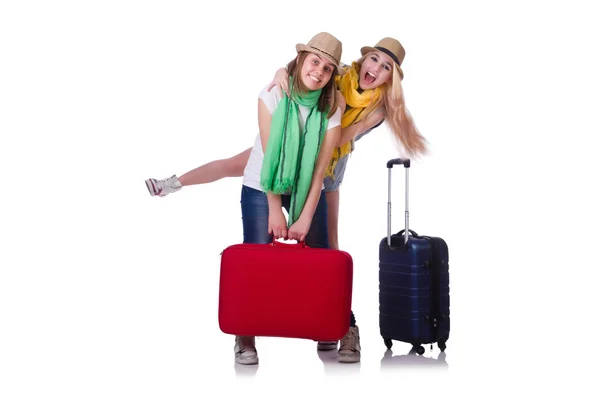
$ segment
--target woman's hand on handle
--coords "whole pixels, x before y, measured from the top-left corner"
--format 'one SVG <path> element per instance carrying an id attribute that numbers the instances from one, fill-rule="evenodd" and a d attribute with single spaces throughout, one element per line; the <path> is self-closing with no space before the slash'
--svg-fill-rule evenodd
<path id="1" fill-rule="evenodd" d="M 306 218 L 300 217 L 297 221 L 292 224 L 288 231 L 288 238 L 296 240 L 300 242 L 304 241 L 310 229 L 311 223 L 311 219 L 306 220 Z"/>
<path id="2" fill-rule="evenodd" d="M 279 210 L 280 211 L 270 211 L 268 221 L 268 233 L 273 235 L 274 239 L 283 238 L 287 238 L 288 236 L 287 223 L 283 211 Z"/>

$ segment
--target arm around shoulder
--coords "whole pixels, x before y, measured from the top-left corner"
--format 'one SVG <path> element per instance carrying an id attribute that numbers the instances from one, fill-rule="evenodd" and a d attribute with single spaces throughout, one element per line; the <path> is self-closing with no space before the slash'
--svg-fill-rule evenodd
<path id="1" fill-rule="evenodd" d="M 384 120 L 384 115 L 382 111 L 377 110 L 369 114 L 366 118 L 355 123 L 343 129 L 342 130 L 338 146 L 342 146 L 360 134 L 369 130 L 376 126 Z"/>
<path id="2" fill-rule="evenodd" d="M 338 103 L 338 107 L 341 109 L 342 114 L 344 113 L 346 106 L 346 102 L 344 97 L 340 91 L 338 90 L 336 90 L 336 94 Z"/>

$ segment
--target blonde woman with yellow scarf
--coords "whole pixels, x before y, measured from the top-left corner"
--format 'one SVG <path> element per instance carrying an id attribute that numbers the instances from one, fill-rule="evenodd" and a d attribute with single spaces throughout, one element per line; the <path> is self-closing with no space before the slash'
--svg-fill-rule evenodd
<path id="1" fill-rule="evenodd" d="M 405 56 L 405 50 L 398 40 L 387 37 L 382 39 L 374 47 L 366 46 L 361 48 L 362 57 L 344 68 L 345 74 L 336 77 L 336 83 L 339 91 L 338 96 L 341 108 L 345 109 L 342 118 L 342 130 L 340 140 L 327 168 L 324 180 L 327 206 L 327 213 L 329 248 L 338 249 L 338 229 L 339 187 L 342 182 L 349 155 L 353 150 L 355 142 L 385 121 L 409 157 L 424 155 L 427 151 L 427 142 L 417 129 L 405 105 L 402 85 L 403 73 L 401 66 Z M 145 181 L 151 195 L 163 197 L 170 193 L 178 191 L 184 186 L 207 183 L 227 177 L 242 176 L 250 154 L 250 148 L 234 156 L 210 162 L 203 165 L 178 177 L 176 175 L 162 180 L 150 179 Z M 340 344 L 338 359 L 343 362 L 358 362 L 360 358 L 360 346 L 357 326 L 352 314 L 352 326 Z M 288 76 L 285 69 L 279 69 L 270 88 L 277 87 L 289 95 Z M 318 342 L 318 350 L 328 350 L 337 348 L 337 342 Z"/>

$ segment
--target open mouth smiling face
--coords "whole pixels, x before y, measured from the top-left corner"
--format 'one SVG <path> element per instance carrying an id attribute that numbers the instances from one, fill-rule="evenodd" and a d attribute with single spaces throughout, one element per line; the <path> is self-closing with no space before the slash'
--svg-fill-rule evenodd
<path id="1" fill-rule="evenodd" d="M 362 90 L 373 89 L 382 85 L 389 81 L 392 76 L 394 61 L 385 53 L 378 51 L 374 51 L 367 54 L 361 66 L 359 77 L 359 84 Z"/>

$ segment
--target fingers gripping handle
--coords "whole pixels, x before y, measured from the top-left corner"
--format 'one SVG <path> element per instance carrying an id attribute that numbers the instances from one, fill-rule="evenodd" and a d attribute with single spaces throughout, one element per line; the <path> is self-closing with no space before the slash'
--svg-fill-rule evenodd
<path id="1" fill-rule="evenodd" d="M 388 185 L 387 222 L 387 240 L 388 246 L 391 246 L 391 171 L 394 165 L 403 165 L 405 169 L 405 227 L 404 240 L 406 245 L 408 240 L 409 230 L 409 201 L 408 199 L 409 177 L 410 159 L 396 158 L 397 159 L 392 159 L 387 162 L 388 174 Z"/>
<path id="2" fill-rule="evenodd" d="M 280 241 L 278 241 L 278 239 L 274 237 L 271 244 L 273 246 L 285 248 L 306 248 L 308 247 L 305 241 L 299 241 L 294 239 L 290 239 L 288 240 L 296 241 L 296 243 L 288 243 Z M 285 239 L 283 240 L 287 240 L 289 239 Z"/>

